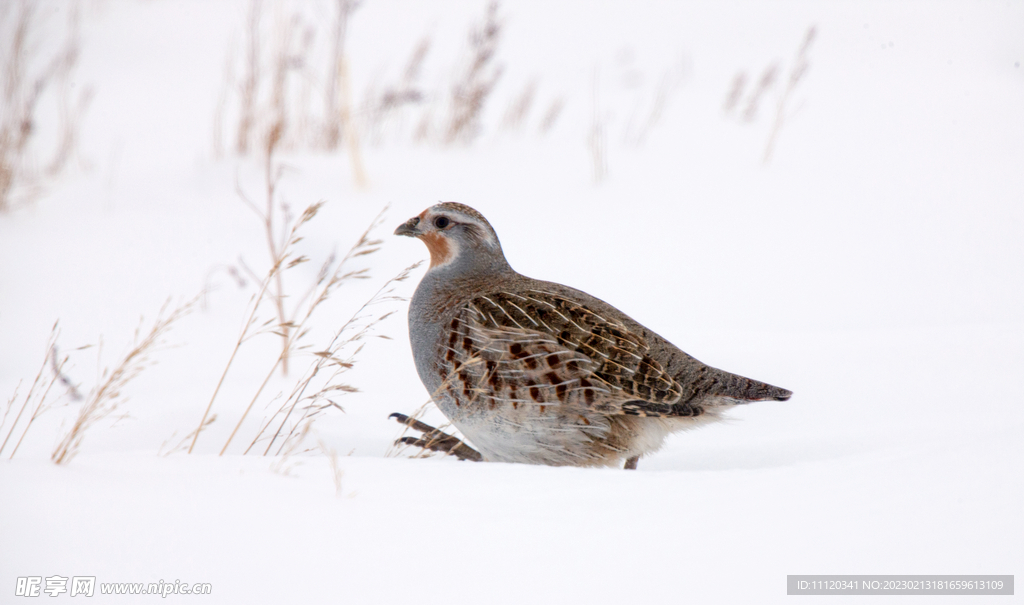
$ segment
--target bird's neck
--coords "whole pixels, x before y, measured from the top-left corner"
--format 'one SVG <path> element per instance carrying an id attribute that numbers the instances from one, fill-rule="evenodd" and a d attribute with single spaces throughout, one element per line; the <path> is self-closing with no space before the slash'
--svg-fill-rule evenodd
<path id="1" fill-rule="evenodd" d="M 455 245 L 447 248 L 448 257 L 442 259 L 437 257 L 431 248 L 431 264 L 427 274 L 440 281 L 451 280 L 469 280 L 499 278 L 504 275 L 515 273 L 506 260 L 500 248 L 493 249 L 487 248 L 464 250 L 461 246 Z"/>
<path id="2" fill-rule="evenodd" d="M 430 267 L 418 286 L 414 297 L 433 307 L 430 312 L 436 317 L 443 315 L 448 311 L 470 300 L 483 292 L 492 291 L 496 286 L 500 288 L 502 283 L 514 279 L 518 274 L 508 265 L 503 256 L 489 263 L 481 263 L 478 257 L 472 265 L 462 265 L 457 258 L 447 265 Z"/>

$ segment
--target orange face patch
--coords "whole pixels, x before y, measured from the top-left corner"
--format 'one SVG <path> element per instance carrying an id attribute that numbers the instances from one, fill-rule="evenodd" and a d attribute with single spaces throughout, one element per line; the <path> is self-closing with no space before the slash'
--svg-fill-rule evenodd
<path id="1" fill-rule="evenodd" d="M 430 268 L 444 264 L 450 260 L 452 252 L 450 243 L 447 238 L 435 232 L 430 232 L 421 236 L 421 240 L 425 243 L 431 256 L 431 259 Z"/>

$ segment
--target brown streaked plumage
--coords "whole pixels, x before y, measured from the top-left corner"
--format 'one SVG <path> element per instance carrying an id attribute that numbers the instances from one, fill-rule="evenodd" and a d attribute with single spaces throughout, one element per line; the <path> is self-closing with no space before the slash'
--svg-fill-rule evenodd
<path id="1" fill-rule="evenodd" d="M 431 267 L 419 285 L 410 306 L 410 336 L 418 373 L 440 409 L 477 449 L 482 460 L 558 465 L 607 466 L 626 462 L 626 468 L 635 468 L 637 457 L 655 452 L 669 433 L 719 418 L 724 407 L 752 401 L 789 399 L 790 391 L 706 366 L 603 301 L 572 288 L 519 275 L 507 264 L 495 231 L 481 214 L 467 206 L 450 202 L 434 205 L 396 229 L 396 234 L 422 238 L 431 254 Z M 465 459 L 468 446 L 427 426 L 440 445 L 431 446 L 430 440 L 406 438 L 408 442 L 453 452 Z"/>

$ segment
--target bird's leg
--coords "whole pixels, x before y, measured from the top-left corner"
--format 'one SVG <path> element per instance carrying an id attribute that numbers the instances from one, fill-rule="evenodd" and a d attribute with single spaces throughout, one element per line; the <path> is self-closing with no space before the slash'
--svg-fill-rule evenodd
<path id="1" fill-rule="evenodd" d="M 639 458 L 639 455 L 627 458 L 624 466 L 624 470 L 636 470 Z"/>
<path id="2" fill-rule="evenodd" d="M 481 454 L 458 439 L 420 421 L 400 413 L 393 413 L 388 418 L 392 418 L 412 429 L 424 434 L 420 437 L 403 437 L 396 442 L 453 455 L 460 460 L 482 461 Z"/>

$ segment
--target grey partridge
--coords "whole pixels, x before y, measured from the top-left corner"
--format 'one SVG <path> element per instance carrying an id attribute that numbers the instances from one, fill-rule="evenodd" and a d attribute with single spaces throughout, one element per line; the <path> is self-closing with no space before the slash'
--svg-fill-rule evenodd
<path id="1" fill-rule="evenodd" d="M 657 451 L 670 433 L 720 418 L 724 408 L 753 401 L 790 399 L 791 391 L 706 366 L 602 300 L 564 285 L 532 279 L 515 272 L 506 260 L 494 229 L 480 213 L 465 205 L 449 202 L 436 204 L 398 227 L 394 234 L 420 238 L 430 251 L 430 266 L 411 299 L 409 314 L 410 340 L 418 374 L 440 410 L 476 449 L 400 413 L 392 416 L 425 433 L 423 439 L 405 438 L 405 442 L 446 451 L 467 459 L 552 465 L 611 466 L 625 462 L 625 468 L 635 468 L 639 457 Z"/>

